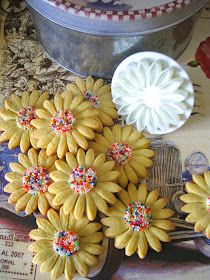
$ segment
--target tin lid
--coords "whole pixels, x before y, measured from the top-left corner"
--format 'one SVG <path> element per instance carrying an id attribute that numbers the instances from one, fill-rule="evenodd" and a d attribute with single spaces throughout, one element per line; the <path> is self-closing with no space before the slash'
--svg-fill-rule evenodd
<path id="1" fill-rule="evenodd" d="M 88 0 L 27 0 L 27 3 L 35 10 L 51 20 L 63 26 L 76 30 L 94 34 L 117 35 L 127 34 L 128 35 L 133 35 L 133 33 L 139 33 L 143 34 L 162 29 L 182 21 L 199 11 L 205 4 L 208 0 L 140 0 Z"/>

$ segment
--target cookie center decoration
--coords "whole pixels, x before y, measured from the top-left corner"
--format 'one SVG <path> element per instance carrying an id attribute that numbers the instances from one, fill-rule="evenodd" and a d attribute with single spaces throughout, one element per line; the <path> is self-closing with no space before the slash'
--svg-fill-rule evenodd
<path id="1" fill-rule="evenodd" d="M 78 166 L 72 170 L 72 172 L 69 177 L 69 181 L 68 182 L 72 190 L 77 193 L 88 193 L 95 187 L 97 178 L 96 173 L 97 172 L 90 168 L 85 168 L 81 166 Z"/>
<path id="2" fill-rule="evenodd" d="M 152 221 L 151 209 L 143 204 L 137 201 L 135 201 L 128 205 L 128 206 L 125 212 L 126 212 L 124 219 L 128 224 L 132 231 L 136 230 L 137 231 L 143 231 L 149 227 Z"/>
<path id="3" fill-rule="evenodd" d="M 67 231 L 61 230 L 55 234 L 53 245 L 54 251 L 60 256 L 65 256 L 63 255 L 69 256 L 73 255 L 77 253 L 79 249 L 79 239 L 77 233 L 72 231 Z"/>
<path id="4" fill-rule="evenodd" d="M 87 91 L 83 93 L 83 95 L 85 99 L 86 100 L 92 103 L 92 104 L 94 108 L 98 108 L 100 104 L 99 97 L 97 95 L 90 91 Z"/>
<path id="5" fill-rule="evenodd" d="M 207 209 L 210 215 L 210 196 L 208 196 L 206 204 L 207 204 Z"/>
<path id="6" fill-rule="evenodd" d="M 49 184 L 50 186 L 50 179 L 49 174 L 45 168 L 37 166 L 34 167 L 26 169 L 25 175 L 23 176 L 22 180 L 22 184 L 25 190 L 32 195 L 36 195 L 38 193 L 45 193 L 48 189 Z"/>
<path id="7" fill-rule="evenodd" d="M 119 165 L 123 165 L 127 164 L 127 163 L 132 157 L 132 151 L 131 147 L 127 144 L 121 143 L 112 143 L 108 151 L 108 155 L 107 156 L 109 160 L 115 160 Z"/>
<path id="8" fill-rule="evenodd" d="M 17 125 L 22 129 L 27 130 L 33 128 L 32 124 L 31 123 L 32 120 L 37 118 L 37 116 L 34 108 L 30 107 L 26 107 L 28 108 L 23 108 L 18 112 L 16 120 Z"/>
<path id="9" fill-rule="evenodd" d="M 76 122 L 76 119 L 72 113 L 68 111 L 63 110 L 56 112 L 52 117 L 51 122 L 51 126 L 54 131 L 61 134 L 70 132 L 74 127 Z"/>

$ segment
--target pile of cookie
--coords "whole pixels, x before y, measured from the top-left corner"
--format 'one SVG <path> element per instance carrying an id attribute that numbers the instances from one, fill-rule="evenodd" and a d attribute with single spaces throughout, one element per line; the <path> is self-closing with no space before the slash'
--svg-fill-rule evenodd
<path id="1" fill-rule="evenodd" d="M 9 183 L 5 186 L 4 191 L 10 194 L 8 202 L 15 205 L 16 212 L 24 210 L 27 216 L 38 210 L 44 216 L 36 218 L 38 228 L 31 231 L 29 236 L 36 241 L 30 244 L 29 249 L 35 253 L 33 260 L 34 264 L 39 264 L 42 272 L 51 272 L 51 278 L 56 279 L 64 273 L 67 279 L 73 279 L 75 271 L 84 276 L 88 275 L 89 268 L 97 265 L 99 256 L 103 251 L 102 241 L 104 236 L 115 239 L 115 247 L 119 249 L 125 248 L 125 254 L 129 256 L 137 252 L 140 259 L 146 257 L 149 247 L 159 252 L 161 248 L 160 241 L 169 242 L 170 238 L 167 232 L 175 228 L 174 224 L 168 219 L 174 214 L 172 209 L 165 208 L 168 203 L 168 198 L 160 198 L 157 189 L 149 192 L 145 184 L 136 187 L 140 179 L 148 177 L 148 170 L 153 164 L 154 151 L 150 147 L 150 141 L 130 125 L 122 127 L 116 123 L 118 116 L 116 109 L 112 102 L 111 87 L 101 79 L 95 81 L 91 76 L 85 80 L 78 78 L 76 82 L 68 85 L 65 93 L 55 95 L 53 99 L 49 99 L 48 94 L 35 91 L 31 93 L 23 92 L 21 98 L 15 95 L 5 101 L 5 108 L 0 108 L 0 115 L 3 120 L 0 121 L 0 142 L 7 141 L 10 149 L 20 146 L 21 152 L 18 156 L 18 162 L 10 162 L 11 171 L 4 176 Z M 97 213 L 103 213 L 105 217 L 96 222 Z M 106 231 L 102 232 L 102 225 L 106 225 Z"/>

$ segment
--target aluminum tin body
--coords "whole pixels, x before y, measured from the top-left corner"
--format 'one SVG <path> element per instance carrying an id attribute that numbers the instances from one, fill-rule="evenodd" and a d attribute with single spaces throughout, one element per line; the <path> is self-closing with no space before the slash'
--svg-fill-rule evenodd
<path id="1" fill-rule="evenodd" d="M 107 31 L 99 25 L 104 21 L 95 21 L 97 28 L 91 32 L 88 24 L 85 31 L 85 25 L 89 22 L 84 22 L 79 26 L 75 26 L 74 16 L 67 26 L 67 19 L 59 20 L 56 10 L 55 16 L 52 16 L 52 11 L 47 13 L 33 5 L 34 0 L 27 0 L 37 32 L 39 40 L 48 55 L 61 65 L 66 68 L 82 76 L 92 75 L 98 77 L 102 77 L 106 79 L 111 79 L 116 68 L 121 61 L 130 55 L 137 52 L 147 50 L 160 52 L 175 58 L 182 52 L 187 45 L 191 37 L 194 26 L 198 18 L 200 7 L 199 5 L 189 16 L 189 11 L 184 13 L 184 18 L 179 19 L 178 24 L 171 21 L 169 25 L 158 27 L 156 23 L 154 31 L 149 25 L 146 31 L 145 22 L 141 29 L 137 29 L 136 24 L 134 24 L 134 30 L 128 22 L 128 29 L 124 27 L 125 33 L 121 29 L 122 24 L 119 25 L 119 32 L 117 32 L 116 21 L 112 29 L 107 24 Z M 62 14 L 69 17 L 65 11 L 61 11 L 57 9 L 61 19 Z M 89 19 L 91 24 L 94 21 Z"/>

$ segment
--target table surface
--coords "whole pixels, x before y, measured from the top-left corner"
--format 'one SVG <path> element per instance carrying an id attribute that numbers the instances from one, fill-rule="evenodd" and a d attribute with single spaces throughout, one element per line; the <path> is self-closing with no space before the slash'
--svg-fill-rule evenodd
<path id="1" fill-rule="evenodd" d="M 43 52 L 36 40 L 35 34 L 28 13 L 25 9 L 25 5 L 23 1 L 13 1 L 5 0 L 0 3 L 1 7 L 0 16 L 0 105 L 9 96 L 14 92 L 20 95 L 23 90 L 30 90 L 34 89 L 47 90 L 51 94 L 58 92 L 62 92 L 68 82 L 75 81 L 75 76 L 60 67 L 49 59 Z M 183 166 L 183 171 L 186 167 L 186 160 L 193 152 L 198 151 L 210 160 L 210 85 L 210 81 L 205 75 L 199 66 L 194 68 L 187 65 L 194 60 L 195 53 L 200 43 L 210 36 L 210 0 L 207 8 L 203 13 L 198 23 L 194 32 L 193 37 L 188 46 L 177 61 L 185 68 L 193 82 L 196 93 L 196 100 L 193 115 L 185 125 L 178 130 L 163 137 L 164 140 L 171 141 L 177 146 L 180 152 Z M 210 278 L 210 261 L 195 250 L 195 245 L 191 242 L 186 242 L 175 245 L 167 245 L 160 254 L 151 252 L 145 260 L 141 261 L 135 256 L 128 258 L 124 258 L 123 262 L 117 273 L 113 276 L 113 280 L 156 279 L 172 279 L 176 280 L 181 279 L 206 279 Z M 46 279 L 51 279 L 46 274 L 42 275 L 37 271 L 35 279 L 39 280 Z M 11 275 L 3 279 L 13 279 Z M 18 278 L 28 280 L 33 278 Z M 12 12 L 17 16 L 10 16 Z"/>

